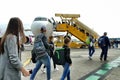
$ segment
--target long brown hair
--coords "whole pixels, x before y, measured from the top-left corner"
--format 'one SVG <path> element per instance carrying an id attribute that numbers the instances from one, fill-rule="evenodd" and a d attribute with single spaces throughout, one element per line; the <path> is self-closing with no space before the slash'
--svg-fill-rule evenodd
<path id="1" fill-rule="evenodd" d="M 1 40 L 0 45 L 0 54 L 3 54 L 4 52 L 4 43 L 8 34 L 12 34 L 16 36 L 17 37 L 17 41 L 18 49 L 19 51 L 19 35 L 22 39 L 22 42 L 26 41 L 25 40 L 24 30 L 22 22 L 18 17 L 14 17 L 10 19 L 5 33 Z"/>

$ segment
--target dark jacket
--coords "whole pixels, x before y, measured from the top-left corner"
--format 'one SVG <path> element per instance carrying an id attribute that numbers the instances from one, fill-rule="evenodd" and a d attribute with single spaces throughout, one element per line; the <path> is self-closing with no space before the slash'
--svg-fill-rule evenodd
<path id="1" fill-rule="evenodd" d="M 106 36 L 101 36 L 104 37 L 105 41 L 105 47 L 110 47 L 110 42 L 108 37 Z"/>
<path id="2" fill-rule="evenodd" d="M 51 41 L 48 43 L 52 45 L 53 46 L 49 48 L 50 50 L 50 57 L 54 56 L 53 55 L 54 47 L 54 43 Z"/>
<path id="3" fill-rule="evenodd" d="M 65 48 L 65 58 L 66 62 L 69 62 L 67 63 L 72 64 L 72 61 L 70 55 L 70 48 L 68 46 L 64 45 L 63 48 Z"/>
<path id="4" fill-rule="evenodd" d="M 106 45 L 110 47 L 110 42 L 108 37 L 106 36 L 105 35 Z"/>
<path id="5" fill-rule="evenodd" d="M 53 44 L 49 44 L 46 36 L 44 33 L 41 33 L 42 37 L 43 35 L 42 40 L 44 45 L 46 49 L 46 51 L 48 54 L 49 56 L 50 54 L 50 49 L 52 45 Z"/>
<path id="6" fill-rule="evenodd" d="M 46 49 L 49 49 L 50 45 L 48 42 L 47 38 L 44 33 L 40 33 L 41 37 L 42 35 L 42 40 Z"/>

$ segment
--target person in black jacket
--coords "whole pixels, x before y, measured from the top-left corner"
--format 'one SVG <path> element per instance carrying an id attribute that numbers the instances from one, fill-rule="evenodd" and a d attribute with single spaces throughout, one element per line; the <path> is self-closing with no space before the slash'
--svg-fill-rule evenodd
<path id="1" fill-rule="evenodd" d="M 65 48 L 65 58 L 66 62 L 63 66 L 64 70 L 62 75 L 61 80 L 64 80 L 67 76 L 67 80 L 70 80 L 70 66 L 72 65 L 72 61 L 70 55 L 70 47 L 69 49 L 70 41 L 71 41 L 70 38 L 66 37 L 65 37 L 64 41 L 64 45 L 63 48 Z"/>
<path id="2" fill-rule="evenodd" d="M 53 40 L 53 36 L 50 36 L 49 39 L 49 44 L 51 44 L 53 46 L 49 48 L 50 50 L 50 54 L 49 55 L 51 59 L 52 57 L 52 61 L 53 60 L 54 50 L 54 45 Z M 55 71 L 60 70 L 56 67 L 56 63 L 55 65 L 54 60 L 53 62 L 54 68 Z"/>
<path id="3" fill-rule="evenodd" d="M 101 36 L 104 40 L 104 44 L 105 45 L 101 46 L 102 53 L 101 51 L 100 59 L 102 62 L 102 60 L 104 56 L 104 61 L 107 61 L 108 48 L 110 47 L 110 42 L 108 37 L 107 36 L 107 31 L 106 33 L 105 31 L 103 36 Z"/>
<path id="4" fill-rule="evenodd" d="M 55 65 L 53 58 L 54 52 L 54 45 L 53 40 L 53 36 L 50 36 L 49 39 L 48 43 L 53 46 L 49 47 L 49 55 L 51 59 L 52 57 L 54 68 L 55 72 L 56 71 L 60 70 L 56 67 L 56 63 Z M 47 72 L 45 70 L 46 66 L 44 64 L 42 71 L 43 73 Z"/>

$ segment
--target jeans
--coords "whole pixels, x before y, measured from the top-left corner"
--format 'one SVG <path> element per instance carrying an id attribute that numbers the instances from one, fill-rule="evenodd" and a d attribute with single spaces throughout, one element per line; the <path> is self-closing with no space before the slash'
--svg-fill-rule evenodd
<path id="1" fill-rule="evenodd" d="M 63 65 L 64 70 L 62 75 L 61 80 L 65 80 L 66 76 L 67 78 L 67 80 L 70 80 L 70 64 L 66 62 L 65 65 Z"/>
<path id="2" fill-rule="evenodd" d="M 104 59 L 106 62 L 107 58 L 108 48 L 106 45 L 105 47 L 101 47 L 102 51 L 100 57 L 101 61 L 103 57 L 104 55 Z"/>
<path id="3" fill-rule="evenodd" d="M 89 57 L 93 57 L 92 56 L 95 51 L 94 46 L 90 47 L 89 45 Z"/>
<path id="4" fill-rule="evenodd" d="M 50 56 L 51 59 L 52 57 L 54 69 L 56 69 L 56 64 L 54 63 L 53 56 Z M 46 68 L 45 64 L 43 67 L 44 68 Z"/>
<path id="5" fill-rule="evenodd" d="M 30 80 L 34 80 L 36 74 L 40 68 L 43 63 L 47 68 L 47 80 L 50 80 L 51 78 L 51 70 L 50 57 L 47 55 L 46 55 L 42 57 L 37 60 L 35 68 L 34 68 L 30 77 Z"/>

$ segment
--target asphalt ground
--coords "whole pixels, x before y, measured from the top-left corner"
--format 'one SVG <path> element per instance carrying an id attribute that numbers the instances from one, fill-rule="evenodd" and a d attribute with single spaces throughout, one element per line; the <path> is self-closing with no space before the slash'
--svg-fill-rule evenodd
<path id="1" fill-rule="evenodd" d="M 120 57 L 120 49 L 109 49 L 108 54 L 108 60 L 110 60 L 106 62 L 102 61 L 102 63 L 99 59 L 100 53 L 101 53 L 101 49 L 95 49 L 95 52 L 92 58 L 92 60 L 89 60 L 88 55 L 88 49 L 71 49 L 71 56 L 73 64 L 72 65 L 70 68 L 71 70 L 71 80 L 120 80 L 120 62 L 119 60 L 115 61 Z M 25 68 L 29 70 L 34 68 L 35 66 L 35 64 L 34 64 L 30 61 L 31 53 L 32 46 L 28 46 L 28 44 L 25 48 L 25 51 L 22 52 L 22 63 L 23 63 Z M 56 72 L 53 68 L 53 63 L 51 59 L 51 66 L 52 66 L 51 68 L 52 72 L 51 70 L 52 79 L 55 80 L 60 80 L 61 74 L 62 76 L 63 68 L 63 67 L 59 65 L 57 65 L 57 68 L 59 68 L 58 72 L 57 70 Z M 38 72 L 35 78 L 35 80 L 46 80 L 46 73 L 44 73 L 41 71 L 43 68 L 43 64 L 41 68 Z M 29 80 L 29 77 L 23 77 L 22 75 L 22 80 Z M 114 63 L 112 65 L 112 62 L 116 62 Z M 115 65 L 118 64 L 117 66 Z M 107 68 L 106 66 L 107 64 Z"/>

